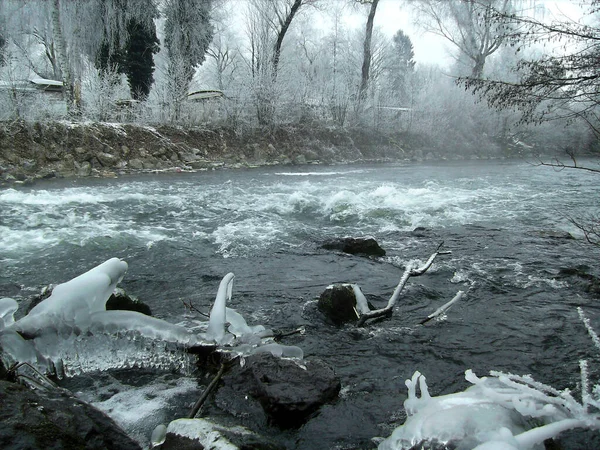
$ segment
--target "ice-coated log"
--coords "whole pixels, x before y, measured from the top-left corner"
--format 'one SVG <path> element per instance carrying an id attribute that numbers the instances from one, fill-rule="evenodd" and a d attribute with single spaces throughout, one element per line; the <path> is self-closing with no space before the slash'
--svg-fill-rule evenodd
<path id="1" fill-rule="evenodd" d="M 170 323 L 160 319 L 145 315 L 141 313 L 133 311 L 123 311 L 114 310 L 110 311 L 102 311 L 94 313 L 90 317 L 90 325 L 88 329 L 92 334 L 106 334 L 115 335 L 118 333 L 135 332 L 148 339 L 157 340 L 185 345 L 197 345 L 202 343 L 197 337 L 184 327 Z"/>
<path id="2" fill-rule="evenodd" d="M 233 334 L 239 342 L 246 343 L 250 343 L 259 344 L 262 338 L 272 336 L 273 332 L 261 325 L 249 326 L 241 314 L 230 308 L 226 308 L 226 321 L 230 324 L 228 328 L 229 333 Z"/>
<path id="3" fill-rule="evenodd" d="M 112 258 L 77 277 L 65 283 L 60 284 L 55 287 L 50 297 L 40 303 L 32 309 L 28 315 L 16 322 L 15 326 L 18 331 L 28 336 L 36 336 L 48 331 L 58 331 L 62 328 L 86 328 L 89 324 L 89 317 L 91 313 L 105 310 L 105 304 L 117 285 L 122 279 L 128 267 L 127 263 L 117 258 Z"/>
<path id="4" fill-rule="evenodd" d="M 23 339 L 19 334 L 12 330 L 4 330 L 0 335 L 0 346 L 4 354 L 9 356 L 14 360 L 11 362 L 26 362 L 34 365 L 38 363 L 38 353 L 32 343 Z"/>
<path id="5" fill-rule="evenodd" d="M 270 343 L 258 347 L 253 350 L 251 354 L 267 353 L 271 353 L 273 356 L 286 358 L 303 359 L 303 353 L 302 349 L 296 346 L 287 346 L 275 343 Z"/>
<path id="6" fill-rule="evenodd" d="M 14 322 L 14 314 L 18 308 L 18 303 L 14 299 L 10 298 L 0 298 L 0 332 L 6 327 L 11 326 Z"/>

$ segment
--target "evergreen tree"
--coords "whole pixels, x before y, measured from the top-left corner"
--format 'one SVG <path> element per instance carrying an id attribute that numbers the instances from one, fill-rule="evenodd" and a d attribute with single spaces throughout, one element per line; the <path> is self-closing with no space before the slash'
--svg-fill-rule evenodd
<path id="1" fill-rule="evenodd" d="M 165 42 L 172 64 L 179 64 L 184 67 L 176 68 L 175 72 L 182 72 L 186 82 L 191 81 L 196 69 L 205 59 L 206 53 L 213 36 L 213 27 L 210 23 L 210 14 L 211 0 L 168 0 L 165 7 Z"/>
<path id="2" fill-rule="evenodd" d="M 414 71 L 415 66 L 413 45 L 409 37 L 402 30 L 398 30 L 398 32 L 393 36 L 392 43 L 390 67 L 391 71 L 390 75 L 391 79 L 391 89 L 399 94 L 400 98 L 404 99 L 406 95 L 406 84 L 408 75 Z"/>
<path id="3" fill-rule="evenodd" d="M 154 24 L 147 24 L 132 18 L 127 25 L 128 39 L 124 52 L 123 65 L 128 81 L 132 98 L 138 100 L 144 100 L 148 95 L 153 82 L 154 62 L 153 54 L 159 52 L 159 42 Z"/>

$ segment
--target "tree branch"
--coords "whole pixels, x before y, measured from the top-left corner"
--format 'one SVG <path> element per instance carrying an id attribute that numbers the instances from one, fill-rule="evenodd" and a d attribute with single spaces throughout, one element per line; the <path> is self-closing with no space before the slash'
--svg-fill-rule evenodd
<path id="1" fill-rule="evenodd" d="M 439 252 L 444 242 L 442 242 L 430 257 L 425 264 L 420 267 L 414 267 L 414 261 L 409 262 L 406 267 L 405 270 L 386 307 L 361 314 L 356 326 L 363 326 L 367 320 L 389 315 L 391 314 L 396 303 L 409 278 L 423 275 L 431 266 L 433 262 L 438 255 L 448 254 L 451 252 Z"/>

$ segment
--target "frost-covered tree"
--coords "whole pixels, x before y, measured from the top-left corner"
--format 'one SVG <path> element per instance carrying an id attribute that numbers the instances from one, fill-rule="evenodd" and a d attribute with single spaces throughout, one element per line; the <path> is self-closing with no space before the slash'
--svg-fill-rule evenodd
<path id="1" fill-rule="evenodd" d="M 482 78 L 486 60 L 506 43 L 507 38 L 512 35 L 513 31 L 511 27 L 507 27 L 494 19 L 496 12 L 510 13 L 513 9 L 513 0 L 410 0 L 416 10 L 419 23 L 427 30 L 442 37 L 452 44 L 457 50 L 456 59 L 459 64 L 468 67 L 471 78 Z"/>
<path id="2" fill-rule="evenodd" d="M 413 45 L 409 36 L 405 34 L 402 30 L 398 30 L 393 37 L 391 45 L 386 53 L 386 64 L 385 66 L 389 89 L 394 98 L 401 102 L 406 100 L 407 96 L 407 85 L 409 77 L 414 71 L 415 66 Z"/>
<path id="3" fill-rule="evenodd" d="M 4 65 L 6 61 L 5 53 L 7 44 L 7 30 L 5 16 L 6 12 L 4 10 L 4 5 L 0 5 L 0 66 Z"/>
<path id="4" fill-rule="evenodd" d="M 223 2 L 213 10 L 212 15 L 214 30 L 214 35 L 211 43 L 207 50 L 207 54 L 211 60 L 211 67 L 209 71 L 211 75 L 211 82 L 220 90 L 226 90 L 232 83 L 236 74 L 240 71 L 241 57 L 239 38 L 234 31 L 228 25 L 230 18 L 233 14 L 232 5 L 227 2 Z"/>
<path id="5" fill-rule="evenodd" d="M 363 58 L 361 72 L 361 82 L 359 92 L 359 98 L 363 99 L 366 95 L 369 82 L 372 57 L 372 50 L 371 46 L 373 30 L 374 20 L 379 0 L 358 0 L 363 3 L 369 4 L 369 12 L 365 27 L 365 34 L 363 46 Z"/>
<path id="6" fill-rule="evenodd" d="M 80 98 L 77 92 L 74 80 L 73 67 L 68 55 L 67 43 L 63 29 L 64 23 L 60 0 L 53 0 L 51 4 L 51 13 L 53 34 L 57 57 L 62 77 L 63 87 L 63 93 L 67 108 L 67 113 L 71 115 L 79 115 L 80 111 Z"/>
<path id="7" fill-rule="evenodd" d="M 171 94 L 176 105 L 185 99 L 188 93 L 189 86 L 198 66 L 204 62 L 209 45 L 212 39 L 214 30 L 210 20 L 210 14 L 211 0 L 167 0 L 164 4 L 163 8 L 165 20 L 164 31 L 164 41 L 169 59 L 167 73 Z"/>
<path id="8" fill-rule="evenodd" d="M 271 124 L 273 120 L 275 95 L 276 97 L 275 86 L 280 69 L 281 59 L 285 38 L 289 31 L 293 21 L 303 5 L 314 2 L 314 0 L 249 0 L 246 18 L 246 32 L 249 45 L 249 51 L 248 64 L 251 69 L 253 89 L 255 99 L 258 122 L 264 125 Z"/>
<path id="9" fill-rule="evenodd" d="M 560 46 L 562 51 L 542 53 L 538 52 L 522 56 L 513 68 L 510 79 L 503 78 L 480 80 L 469 76 L 459 81 L 467 88 L 487 99 L 490 106 L 501 109 L 516 109 L 521 112 L 523 121 L 527 123 L 539 123 L 552 120 L 571 120 L 580 119 L 587 123 L 596 136 L 600 138 L 600 75 L 598 71 L 598 62 L 600 58 L 600 28 L 597 24 L 597 18 L 600 11 L 600 0 L 586 0 L 581 2 L 584 7 L 585 16 L 594 18 L 589 24 L 576 22 L 567 18 L 548 20 L 514 14 L 507 14 L 500 10 L 495 12 L 494 20 L 498 25 L 517 29 L 510 41 L 519 51 L 531 44 L 537 45 L 543 44 L 548 48 Z"/>

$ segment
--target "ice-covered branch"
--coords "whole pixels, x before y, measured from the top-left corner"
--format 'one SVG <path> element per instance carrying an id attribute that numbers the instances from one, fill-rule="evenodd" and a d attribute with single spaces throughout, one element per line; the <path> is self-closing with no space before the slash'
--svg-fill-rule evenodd
<path id="1" fill-rule="evenodd" d="M 425 378 L 418 371 L 406 382 L 408 397 L 404 403 L 408 419 L 380 444 L 379 450 L 399 450 L 413 447 L 422 442 L 450 442 L 462 449 L 461 441 L 467 448 L 482 449 L 496 449 L 529 450 L 566 430 L 574 428 L 585 428 L 600 429 L 600 419 L 597 415 L 588 413 L 586 408 L 572 397 L 568 390 L 560 391 L 536 381 L 529 376 L 521 376 L 499 372 L 491 372 L 489 377 L 478 377 L 469 369 L 464 377 L 474 385 L 462 392 L 434 397 L 430 396 Z M 540 426 L 528 429 L 523 427 L 531 417 L 544 420 Z"/>
<path id="2" fill-rule="evenodd" d="M 441 316 L 452 306 L 457 302 L 465 295 L 464 291 L 458 291 L 456 295 L 451 300 L 440 307 L 433 313 L 429 315 L 419 323 L 424 324 L 428 322 L 433 319 L 437 318 Z"/>
<path id="3" fill-rule="evenodd" d="M 429 269 L 438 255 L 443 254 L 447 254 L 450 252 L 440 252 L 440 249 L 443 244 L 443 241 L 435 251 L 423 265 L 415 268 L 416 262 L 411 260 L 407 265 L 404 272 L 401 277 L 398 284 L 388 302 L 386 307 L 376 310 L 361 311 L 360 317 L 356 326 L 363 326 L 367 320 L 389 315 L 392 313 L 393 309 L 399 298 L 406 284 L 410 278 L 422 275 Z"/>
<path id="4" fill-rule="evenodd" d="M 225 335 L 226 307 L 227 301 L 231 299 L 234 275 L 233 273 L 227 273 L 220 283 L 215 301 L 209 317 L 209 323 L 206 335 L 208 339 L 212 339 L 219 344 L 223 342 Z"/>
<path id="5" fill-rule="evenodd" d="M 600 351 L 600 338 L 592 327 L 589 320 L 581 307 L 577 307 L 578 314 L 595 346 L 598 351 Z"/>

